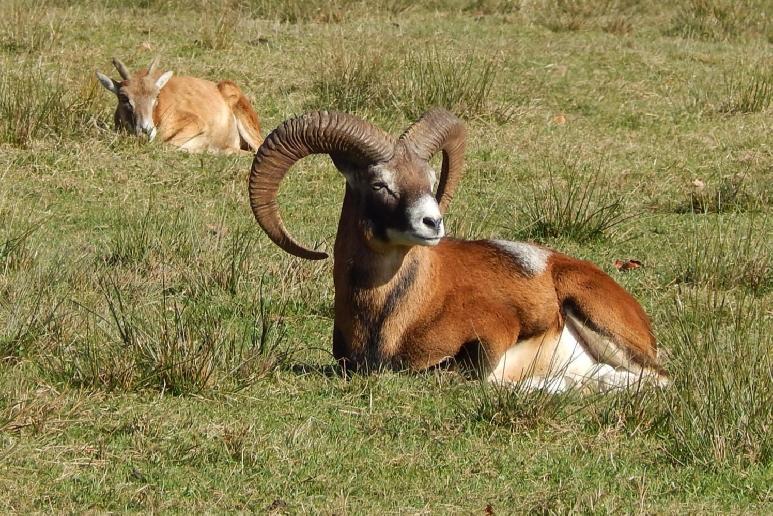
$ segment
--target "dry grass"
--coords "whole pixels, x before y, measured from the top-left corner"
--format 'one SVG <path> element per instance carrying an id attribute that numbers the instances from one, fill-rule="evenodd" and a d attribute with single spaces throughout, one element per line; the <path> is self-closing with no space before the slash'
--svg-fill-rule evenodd
<path id="1" fill-rule="evenodd" d="M 98 91 L 95 84 L 84 82 L 82 86 L 73 89 L 64 85 L 64 81 L 61 75 L 52 76 L 33 62 L 22 60 L 10 67 L 10 62 L 5 61 L 6 71 L 0 78 L 0 142 L 22 147 L 39 138 L 54 136 L 62 137 L 85 131 L 92 125 Z"/>
<path id="2" fill-rule="evenodd" d="M 677 10 L 673 18 L 669 33 L 683 37 L 718 41 L 735 38 L 751 33 L 769 34 L 771 27 L 771 8 L 769 2 L 754 0 L 747 0 L 738 2 L 730 0 L 687 0 L 677 4 Z"/>

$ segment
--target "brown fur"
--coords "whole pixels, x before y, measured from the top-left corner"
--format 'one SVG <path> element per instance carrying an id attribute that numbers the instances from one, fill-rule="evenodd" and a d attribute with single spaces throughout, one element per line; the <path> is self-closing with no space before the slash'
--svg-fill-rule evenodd
<path id="1" fill-rule="evenodd" d="M 216 85 L 219 91 L 234 114 L 238 128 L 241 140 L 241 149 L 255 152 L 263 141 L 260 132 L 260 121 L 250 102 L 237 85 L 231 81 L 221 81 Z"/>
<path id="2" fill-rule="evenodd" d="M 490 370 L 507 350 L 517 342 L 537 337 L 561 334 L 566 304 L 571 303 L 588 321 L 610 337 L 616 344 L 629 352 L 634 361 L 648 367 L 655 365 L 656 345 L 646 316 L 636 301 L 623 289 L 594 265 L 557 253 L 550 254 L 545 271 L 532 277 L 517 265 L 508 254 L 487 241 L 464 241 L 447 238 L 434 247 L 419 246 L 373 250 L 368 240 L 357 227 L 356 217 L 347 214 L 350 204 L 345 201 L 335 247 L 335 355 L 350 365 L 377 368 L 381 366 L 422 370 L 458 355 L 468 343 L 479 343 L 483 353 L 485 369 Z M 416 269 L 409 284 L 403 281 L 407 270 Z"/>
<path id="3" fill-rule="evenodd" d="M 256 151 L 262 141 L 260 137 L 260 127 L 257 116 L 248 101 L 235 84 L 229 82 L 224 86 L 203 79 L 173 76 L 158 95 L 158 103 L 154 110 L 154 119 L 160 140 L 192 152 L 205 151 L 234 152 L 240 150 Z M 250 131 L 243 135 L 239 130 L 240 123 Z M 224 89 L 229 96 L 221 95 Z"/>
<path id="4" fill-rule="evenodd" d="M 434 174 L 427 161 L 435 151 L 444 151 L 443 171 L 451 170 L 450 140 L 455 147 L 453 168 L 459 179 L 464 134 L 459 121 L 448 112 L 431 111 L 393 143 L 393 152 L 382 152 L 374 163 L 359 162 L 356 149 L 342 150 L 337 146 L 347 141 L 347 126 L 363 131 L 362 140 L 372 146 L 381 134 L 349 115 L 310 114 L 285 123 L 271 135 L 256 157 L 251 174 L 251 199 L 254 215 L 275 243 L 292 254 L 317 260 L 326 256 L 297 244 L 284 228 L 275 203 L 280 180 L 295 161 L 313 152 L 327 152 L 347 180 L 334 251 L 335 317 L 332 352 L 348 367 L 370 369 L 384 367 L 423 370 L 453 358 L 470 358 L 491 381 L 506 383 L 550 377 L 561 381 L 556 389 L 595 384 L 598 389 L 626 387 L 640 375 L 660 385 L 667 383 L 656 361 L 656 346 L 647 317 L 634 298 L 595 265 L 529 244 L 495 241 L 463 241 L 444 237 L 442 206 L 436 199 L 448 199 L 440 185 L 435 195 L 432 190 Z M 452 126 L 453 137 L 435 129 L 435 119 L 446 120 L 439 127 Z M 342 127 L 326 125 L 338 119 Z M 315 124 L 324 122 L 322 132 Z"/>
<path id="5" fill-rule="evenodd" d="M 249 101 L 236 84 L 230 81 L 214 82 L 193 77 L 172 76 L 159 91 L 154 82 L 164 73 L 156 69 L 149 77 L 148 70 L 142 70 L 128 79 L 115 83 L 122 93 L 134 101 L 134 111 L 152 113 L 157 139 L 191 152 L 209 151 L 224 152 L 256 151 L 262 142 L 259 119 Z M 136 117 L 129 106 L 121 103 L 120 99 L 115 114 L 116 127 L 141 133 L 136 126 Z"/>

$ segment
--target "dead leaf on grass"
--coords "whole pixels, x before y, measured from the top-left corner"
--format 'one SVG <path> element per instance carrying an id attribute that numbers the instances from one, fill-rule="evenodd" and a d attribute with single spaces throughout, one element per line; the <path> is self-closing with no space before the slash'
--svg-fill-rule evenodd
<path id="1" fill-rule="evenodd" d="M 616 259 L 614 263 L 614 267 L 620 272 L 624 272 L 635 269 L 641 268 L 644 265 L 639 261 L 634 259 L 624 260 Z"/>

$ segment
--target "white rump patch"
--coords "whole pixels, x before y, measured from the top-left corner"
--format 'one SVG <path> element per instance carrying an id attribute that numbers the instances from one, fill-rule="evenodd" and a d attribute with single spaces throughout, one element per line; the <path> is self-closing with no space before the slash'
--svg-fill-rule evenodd
<path id="1" fill-rule="evenodd" d="M 515 242 L 500 240 L 490 240 L 490 242 L 502 250 L 509 254 L 528 275 L 535 276 L 544 272 L 547 264 L 547 260 L 551 253 L 549 250 L 540 247 L 529 243 L 521 242 Z"/>

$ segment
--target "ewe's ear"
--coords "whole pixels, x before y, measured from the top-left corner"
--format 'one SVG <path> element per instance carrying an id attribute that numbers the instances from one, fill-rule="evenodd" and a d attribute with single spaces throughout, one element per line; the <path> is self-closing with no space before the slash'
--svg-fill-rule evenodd
<path id="1" fill-rule="evenodd" d="M 117 95 L 120 86 L 118 82 L 97 71 L 96 70 L 96 75 L 100 83 L 109 91 Z"/>
<path id="2" fill-rule="evenodd" d="M 173 71 L 167 71 L 159 77 L 156 81 L 156 85 L 158 89 L 162 89 L 166 84 L 173 74 Z"/>

